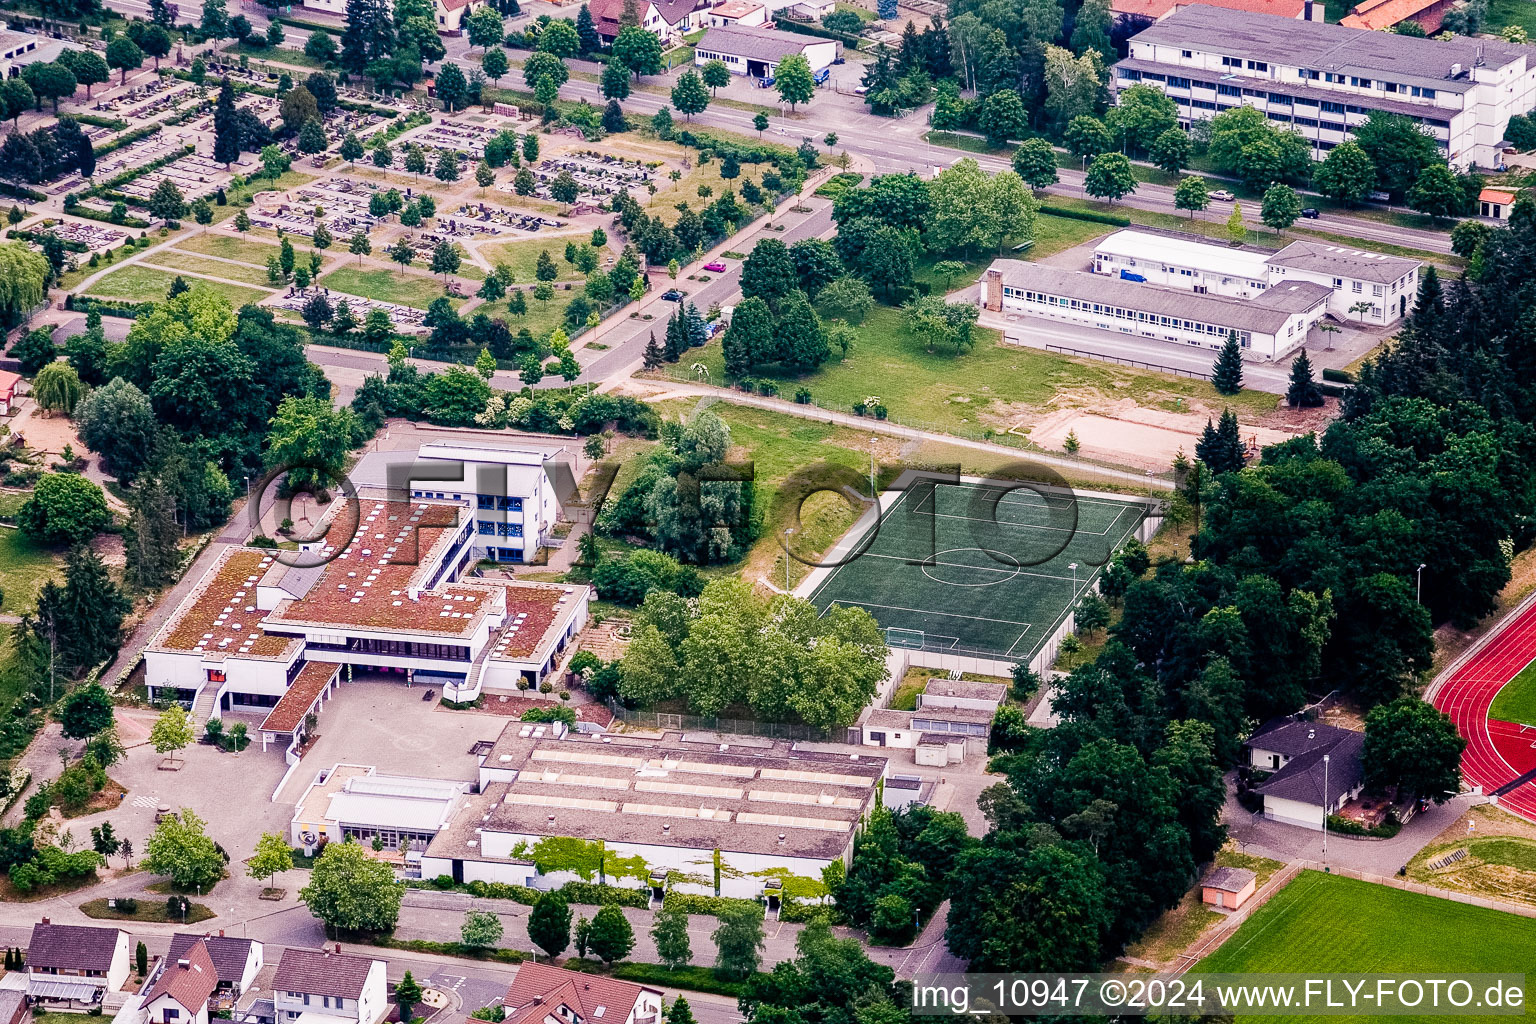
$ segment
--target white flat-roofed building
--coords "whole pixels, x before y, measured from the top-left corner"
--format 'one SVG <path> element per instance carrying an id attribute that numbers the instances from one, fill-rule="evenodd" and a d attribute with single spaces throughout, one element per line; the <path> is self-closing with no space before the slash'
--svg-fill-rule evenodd
<path id="1" fill-rule="evenodd" d="M 1493 167 L 1499 163 L 1504 130 L 1511 117 L 1536 108 L 1536 48 L 1491 37 L 1456 36 L 1444 41 L 1195 4 L 1183 7 L 1129 40 L 1129 55 L 1115 65 L 1111 88 L 1117 93 L 1136 83 L 1158 87 L 1177 103 L 1181 122 L 1186 125 L 1240 105 L 1254 106 L 1279 128 L 1295 129 L 1311 145 L 1314 158 L 1321 159 L 1374 111 L 1403 114 L 1423 126 L 1452 165 Z"/>
<path id="2" fill-rule="evenodd" d="M 1212 349 L 1222 348 L 1230 332 L 1236 334 L 1245 358 L 1266 361 L 1285 358 L 1304 344 L 1312 327 L 1325 313 L 1332 290 L 1316 283 L 1299 281 L 1277 284 L 1247 299 L 1161 287 L 1098 274 L 1071 271 L 1018 260 L 994 260 L 979 285 L 979 300 L 988 310 L 1026 313 L 1136 337 Z"/>
<path id="3" fill-rule="evenodd" d="M 1418 284 L 1421 261 L 1322 242 L 1299 240 L 1267 258 L 1272 283 L 1295 280 L 1316 282 L 1332 289 L 1327 311 L 1341 319 L 1384 326 L 1404 316 L 1413 303 Z"/>
<path id="4" fill-rule="evenodd" d="M 1241 299 L 1253 299 L 1275 285 L 1287 282 L 1313 282 L 1331 290 L 1326 311 L 1341 320 L 1387 326 L 1405 314 L 1417 288 L 1420 261 L 1322 242 L 1296 241 L 1277 252 L 1220 246 L 1189 239 L 1134 230 L 1120 230 L 1095 243 L 1093 272 L 1129 282 Z"/>
<path id="5" fill-rule="evenodd" d="M 1220 247 L 1187 239 L 1122 229 L 1095 243 L 1093 271 L 1132 281 L 1213 294 L 1249 298 L 1268 288 L 1270 274 L 1264 253 L 1251 250 Z"/>
<path id="6" fill-rule="evenodd" d="M 408 851 L 408 856 L 419 853 L 463 805 L 471 783 L 449 780 L 381 775 L 371 766 L 340 764 L 319 773 L 301 796 L 290 824 L 290 841 L 296 848 L 314 847 L 322 836 L 326 842 L 341 842 L 349 839 L 368 844 L 377 838 L 385 849 Z"/>
<path id="7" fill-rule="evenodd" d="M 475 444 L 442 443 L 422 445 L 413 466 L 409 485 L 411 497 L 466 503 L 474 512 L 475 527 L 471 542 L 475 557 L 491 561 L 530 562 L 545 543 L 556 521 L 561 501 L 574 488 L 574 481 L 563 451 L 553 452 Z"/>

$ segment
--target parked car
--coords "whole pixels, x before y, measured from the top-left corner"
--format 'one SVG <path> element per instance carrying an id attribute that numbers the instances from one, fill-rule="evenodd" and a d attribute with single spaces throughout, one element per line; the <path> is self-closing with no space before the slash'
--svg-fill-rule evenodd
<path id="1" fill-rule="evenodd" d="M 662 298 L 664 301 L 675 302 L 679 302 L 685 297 L 685 293 L 677 289 L 671 289 L 663 293 Z"/>
<path id="2" fill-rule="evenodd" d="M 714 273 L 721 273 L 726 271 L 727 267 L 725 263 L 717 260 L 704 265 L 703 270 Z"/>
<path id="3" fill-rule="evenodd" d="M 773 87 L 775 83 L 775 79 L 772 77 L 766 77 L 758 79 L 757 88 L 765 89 Z"/>
<path id="4" fill-rule="evenodd" d="M 1217 201 L 1230 202 L 1235 200 L 1236 196 L 1231 191 L 1224 189 L 1220 189 L 1209 192 L 1209 198 Z"/>
<path id="5" fill-rule="evenodd" d="M 1391 197 L 1388 192 L 1380 190 L 1372 190 L 1366 197 L 1369 201 L 1383 204 L 1390 203 Z"/>
<path id="6" fill-rule="evenodd" d="M 1303 208 L 1300 215 L 1304 218 L 1315 219 L 1319 217 L 1319 212 L 1316 208 L 1307 208 Z"/>

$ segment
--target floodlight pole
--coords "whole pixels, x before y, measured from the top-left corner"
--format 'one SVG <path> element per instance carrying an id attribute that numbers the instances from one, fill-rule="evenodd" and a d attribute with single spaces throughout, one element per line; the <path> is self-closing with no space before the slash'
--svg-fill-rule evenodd
<path id="1" fill-rule="evenodd" d="M 789 537 L 794 531 L 794 527 L 787 527 L 784 531 L 784 571 L 785 581 L 784 590 L 787 595 L 790 591 L 790 584 L 789 579 L 790 565 Z"/>
<path id="2" fill-rule="evenodd" d="M 1327 855 L 1327 838 L 1328 818 L 1331 811 L 1328 782 L 1330 755 L 1325 754 L 1323 758 L 1324 770 L 1324 807 L 1322 852 L 1326 865 Z"/>

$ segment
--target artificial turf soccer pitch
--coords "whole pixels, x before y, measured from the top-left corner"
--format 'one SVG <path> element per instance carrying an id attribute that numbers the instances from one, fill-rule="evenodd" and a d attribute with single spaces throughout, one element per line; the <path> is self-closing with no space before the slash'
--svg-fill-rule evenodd
<path id="1" fill-rule="evenodd" d="M 883 513 L 873 538 L 862 536 L 845 564 L 834 569 L 814 590 L 811 600 L 822 613 L 833 604 L 866 608 L 886 631 L 890 644 L 1026 662 L 1037 653 L 1114 553 L 1131 536 L 1144 517 L 1146 502 L 1100 495 L 1082 496 L 1033 484 L 966 483 L 950 484 L 921 480 L 901 492 Z"/>
<path id="2" fill-rule="evenodd" d="M 1250 917 L 1217 950 L 1195 967 L 1192 974 L 1305 973 L 1410 975 L 1425 978 L 1457 973 L 1531 973 L 1536 963 L 1536 919 L 1315 871 L 1305 871 Z M 1435 1018 L 1460 1022 L 1522 1020 L 1521 1016 L 1478 1015 Z M 1264 1017 L 1293 1024 L 1308 1020 L 1338 1022 L 1345 1017 Z M 1536 985 L 1528 980 L 1525 1018 L 1536 1016 L 1529 1004 Z M 1392 1016 L 1393 1022 L 1433 1019 L 1425 1017 Z M 1258 1019 L 1260 1015 L 1239 1014 L 1239 1020 Z"/>

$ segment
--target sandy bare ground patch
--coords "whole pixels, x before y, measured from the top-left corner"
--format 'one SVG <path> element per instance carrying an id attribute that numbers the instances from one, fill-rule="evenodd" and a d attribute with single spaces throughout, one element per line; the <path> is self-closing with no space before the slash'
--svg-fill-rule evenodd
<path id="1" fill-rule="evenodd" d="M 1140 407 L 1127 400 L 1101 412 L 1073 409 L 1061 410 L 1047 415 L 1029 430 L 1030 440 L 1048 450 L 1062 450 L 1068 434 L 1074 432 L 1084 455 L 1102 457 L 1161 471 L 1166 470 L 1180 449 L 1192 459 L 1195 445 L 1208 422 L 1206 415 L 1170 412 Z M 1245 424 L 1242 429 L 1244 440 L 1261 447 L 1289 440 L 1297 434 L 1270 427 Z"/>

